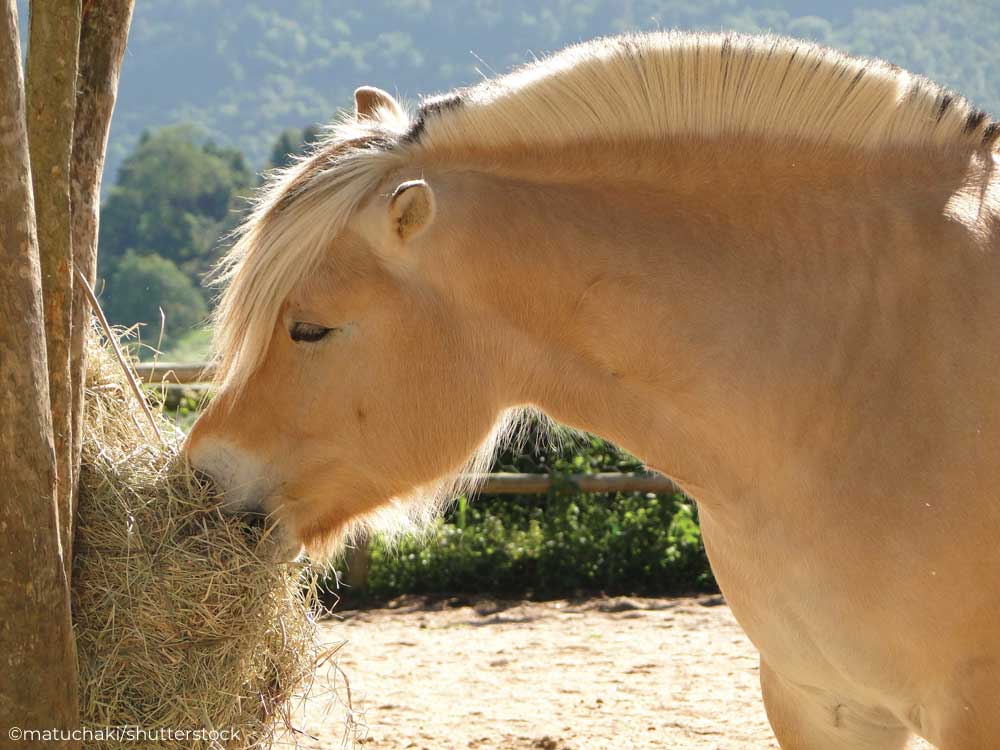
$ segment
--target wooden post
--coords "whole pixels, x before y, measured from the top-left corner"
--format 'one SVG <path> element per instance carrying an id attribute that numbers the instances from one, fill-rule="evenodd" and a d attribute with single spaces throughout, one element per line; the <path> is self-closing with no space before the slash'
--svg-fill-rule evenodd
<path id="1" fill-rule="evenodd" d="M 72 396 L 70 372 L 70 350 L 73 285 L 73 254 L 71 242 L 70 168 L 75 112 L 77 65 L 81 9 L 80 0 L 32 0 L 26 78 L 27 126 L 41 272 L 50 401 L 55 448 L 57 504 L 62 545 L 67 566 L 72 565 L 73 498 L 75 491 L 75 473 L 72 460 Z"/>
<path id="2" fill-rule="evenodd" d="M 370 564 L 370 552 L 369 541 L 367 537 L 348 549 L 345 560 L 346 569 L 344 582 L 348 588 L 348 595 L 361 594 L 367 593 L 368 583 L 368 576 Z"/>
<path id="3" fill-rule="evenodd" d="M 96 280 L 100 192 L 111 118 L 117 95 L 120 71 L 135 0 L 84 0 L 82 12 L 70 176 L 73 264 L 93 288 Z M 83 413 L 83 381 L 86 364 L 86 344 L 91 318 L 90 309 L 83 290 L 76 284 L 73 298 L 70 355 L 72 406 L 72 462 L 75 475 L 80 463 Z"/>
<path id="4" fill-rule="evenodd" d="M 6 661 L 0 672 L 0 737 L 11 729 L 72 730 L 79 726 L 76 666 L 70 606 L 74 506 L 81 447 L 83 381 L 89 309 L 74 281 L 74 267 L 92 282 L 95 276 L 98 208 L 107 137 L 134 0 L 32 0 L 26 101 L 15 0 L 0 1 L 0 217 L 0 524 L 0 650 Z M 28 736 L 21 746 L 78 747 L 78 742 L 56 737 L 34 741 Z"/>
<path id="5" fill-rule="evenodd" d="M 0 674 L 0 736 L 7 737 L 11 728 L 75 730 L 79 724 L 68 571 L 61 543 L 56 493 L 56 472 L 50 404 L 40 268 L 29 154 L 22 69 L 15 0 L 0 0 L 0 164 L 4 165 L 0 180 L 0 479 L 0 648 L 4 661 Z M 44 744 L 50 747 L 78 747 L 78 743 L 59 740 Z"/>

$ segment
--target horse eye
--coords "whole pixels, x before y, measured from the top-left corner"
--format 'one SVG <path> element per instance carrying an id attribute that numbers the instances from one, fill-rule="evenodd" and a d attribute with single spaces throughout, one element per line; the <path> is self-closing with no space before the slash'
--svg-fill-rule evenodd
<path id="1" fill-rule="evenodd" d="M 293 341 L 302 342 L 316 342 L 326 337 L 329 333 L 335 329 L 309 323 L 297 322 L 292 325 L 290 332 L 290 336 Z"/>

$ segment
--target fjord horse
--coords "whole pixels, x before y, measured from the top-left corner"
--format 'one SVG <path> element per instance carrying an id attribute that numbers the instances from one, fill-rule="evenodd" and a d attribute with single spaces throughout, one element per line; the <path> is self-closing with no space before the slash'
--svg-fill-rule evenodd
<path id="1" fill-rule="evenodd" d="M 294 555 L 302 545 L 318 551 L 359 519 L 435 506 L 448 493 L 450 477 L 481 464 L 518 409 L 529 406 L 617 443 L 676 481 L 698 502 L 709 558 L 731 608 L 761 654 L 761 682 L 769 719 L 784 750 L 893 750 L 915 732 L 945 750 L 992 750 L 1000 745 L 1000 181 L 997 176 L 999 126 L 959 96 L 897 68 L 787 39 L 671 33 L 606 39 L 577 46 L 480 85 L 428 100 L 412 115 L 378 88 L 358 89 L 355 109 L 307 156 L 266 185 L 222 271 L 225 287 L 216 318 L 220 392 L 188 437 L 188 456 L 223 485 L 230 509 L 270 512 Z"/>

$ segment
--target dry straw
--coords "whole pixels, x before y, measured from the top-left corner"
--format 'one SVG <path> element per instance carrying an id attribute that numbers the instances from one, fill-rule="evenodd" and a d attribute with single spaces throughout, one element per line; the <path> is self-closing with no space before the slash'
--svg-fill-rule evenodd
<path id="1" fill-rule="evenodd" d="M 267 542 L 238 519 L 221 514 L 212 486 L 194 476 L 178 456 L 180 435 L 161 415 L 155 417 L 166 438 L 163 444 L 149 442 L 144 418 L 128 391 L 126 377 L 106 346 L 92 346 L 86 395 L 86 418 L 74 558 L 73 609 L 79 656 L 80 701 L 84 726 L 95 730 L 126 725 L 160 733 L 156 741 L 100 738 L 84 745 L 94 748 L 268 748 L 290 725 L 291 700 L 307 693 L 320 658 L 314 617 L 315 587 L 303 584 L 306 574 L 301 565 L 278 565 L 267 560 Z M 165 730 L 182 733 L 206 730 L 238 732 L 236 740 L 212 742 L 207 735 L 186 734 L 164 741 Z"/>

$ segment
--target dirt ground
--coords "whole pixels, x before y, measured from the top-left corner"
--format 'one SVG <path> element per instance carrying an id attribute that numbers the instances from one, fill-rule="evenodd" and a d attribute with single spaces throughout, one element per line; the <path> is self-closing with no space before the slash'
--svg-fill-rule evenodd
<path id="1" fill-rule="evenodd" d="M 582 601 L 520 602 L 399 600 L 387 608 L 347 612 L 321 626 L 328 642 L 345 641 L 337 665 L 323 669 L 305 711 L 294 722 L 310 735 L 299 735 L 300 748 L 331 750 L 353 742 L 365 750 L 609 750 L 663 748 L 682 750 L 777 750 L 759 695 L 757 656 L 719 596 L 696 599 L 605 598 Z M 333 696 L 346 697 L 344 674 L 349 681 L 355 727 L 345 732 L 346 708 Z M 911 750 L 929 750 L 930 745 L 914 742 Z"/>

